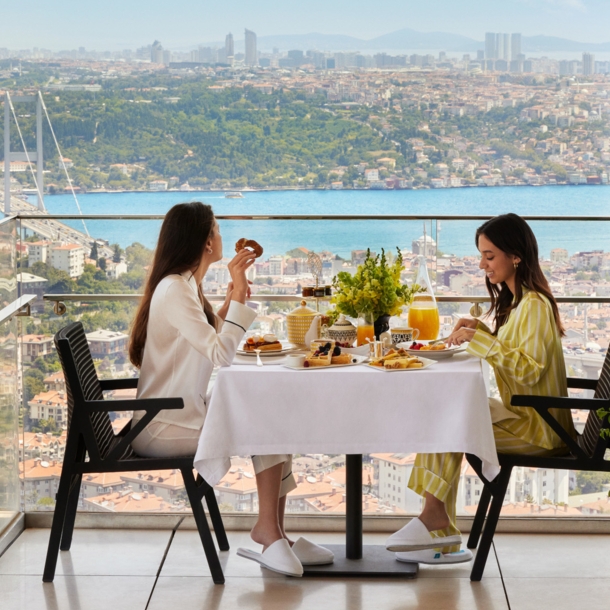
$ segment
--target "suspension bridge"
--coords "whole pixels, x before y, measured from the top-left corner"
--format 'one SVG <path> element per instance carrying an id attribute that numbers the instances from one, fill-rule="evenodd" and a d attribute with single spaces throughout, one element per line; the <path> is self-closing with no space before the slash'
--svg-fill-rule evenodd
<path id="1" fill-rule="evenodd" d="M 6 216 L 18 213 L 22 218 L 22 226 L 48 241 L 59 241 L 81 245 L 88 251 L 95 240 L 90 235 L 84 220 L 82 220 L 83 231 L 75 229 L 55 219 L 43 217 L 48 215 L 44 202 L 43 120 L 45 117 L 58 154 L 61 166 L 64 172 L 79 215 L 83 215 L 77 197 L 45 104 L 40 91 L 33 95 L 23 95 L 13 96 L 6 90 L 4 98 L 4 189 L 1 208 Z M 11 195 L 11 162 L 25 163 L 33 181 L 37 197 L 37 206 L 25 200 Z M 28 151 L 15 108 L 15 103 L 36 103 L 36 152 Z M 11 127 L 12 123 L 17 130 L 23 151 L 17 152 L 11 151 Z M 112 255 L 112 250 L 98 242 L 98 252 L 103 256 L 108 257 Z"/>

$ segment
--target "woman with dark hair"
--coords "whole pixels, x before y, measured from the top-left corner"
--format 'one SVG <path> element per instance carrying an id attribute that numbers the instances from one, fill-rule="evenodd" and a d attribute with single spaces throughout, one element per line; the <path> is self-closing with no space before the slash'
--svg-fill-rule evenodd
<path id="1" fill-rule="evenodd" d="M 487 221 L 476 231 L 476 244 L 481 256 L 479 267 L 485 272 L 487 288 L 491 299 L 490 316 L 493 330 L 478 320 L 466 318 L 460 319 L 447 341 L 449 345 L 460 345 L 468 341 L 467 352 L 487 361 L 493 367 L 501 399 L 489 399 L 497 452 L 536 455 L 556 455 L 568 451 L 563 442 L 534 409 L 510 406 L 511 397 L 516 394 L 529 395 L 567 396 L 566 372 L 561 341 L 564 332 L 557 305 L 539 263 L 537 242 L 529 225 L 516 214 L 505 214 Z M 397 552 L 398 561 L 438 564 L 468 561 L 473 555 L 468 549 L 460 550 L 461 536 L 456 526 L 456 500 L 463 453 L 418 454 L 407 486 L 425 498 L 423 513 L 388 539 L 386 549 Z M 575 434 L 570 411 L 550 410 L 553 415 L 565 429 Z"/>
<path id="2" fill-rule="evenodd" d="M 184 409 L 161 411 L 131 444 L 138 455 L 147 457 L 195 455 L 207 408 L 207 388 L 214 366 L 230 366 L 245 332 L 256 317 L 256 312 L 244 304 L 251 293 L 246 274 L 256 258 L 250 248 L 241 249 L 227 265 L 231 276 L 225 301 L 216 315 L 203 293 L 202 283 L 209 266 L 223 258 L 222 237 L 211 207 L 198 202 L 174 205 L 165 216 L 145 290 L 132 329 L 129 350 L 130 360 L 140 371 L 138 398 L 180 396 L 184 401 Z M 264 566 L 288 575 L 302 576 L 302 562 L 332 563 L 333 553 L 302 538 L 293 544 L 284 531 L 284 512 L 287 493 L 297 486 L 291 471 L 292 455 L 266 455 L 252 457 L 257 482 L 259 501 L 259 516 L 251 537 L 264 548 L 262 554 L 249 553 Z M 144 416 L 144 412 L 135 411 L 134 424 Z"/>

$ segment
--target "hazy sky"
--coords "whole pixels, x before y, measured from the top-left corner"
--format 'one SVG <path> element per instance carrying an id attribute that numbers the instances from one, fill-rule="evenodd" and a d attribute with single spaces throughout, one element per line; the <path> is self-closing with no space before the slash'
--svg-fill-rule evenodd
<path id="1" fill-rule="evenodd" d="M 521 32 L 525 35 L 542 34 L 591 42 L 610 42 L 610 0 L 385 0 L 379 3 L 368 0 L 224 0 L 103 0 L 29 0 L 25 2 L 0 0 L 0 47 L 23 49 L 36 46 L 56 50 L 83 47 L 99 50 L 119 50 L 138 47 L 159 39 L 166 48 L 188 48 L 204 42 L 223 40 L 228 30 L 241 40 L 245 26 L 260 35 L 312 33 L 344 34 L 367 39 L 406 27 L 421 31 L 445 31 L 483 40 L 485 31 Z"/>

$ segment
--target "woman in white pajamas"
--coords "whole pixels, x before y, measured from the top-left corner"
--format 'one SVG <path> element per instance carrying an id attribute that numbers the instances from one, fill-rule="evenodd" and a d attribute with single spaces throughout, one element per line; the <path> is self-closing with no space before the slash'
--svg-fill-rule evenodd
<path id="1" fill-rule="evenodd" d="M 164 219 L 144 294 L 133 325 L 129 350 L 131 362 L 140 369 L 137 398 L 180 396 L 184 399 L 184 409 L 161 411 L 131 444 L 137 453 L 146 457 L 194 455 L 205 419 L 207 406 L 207 388 L 214 366 L 230 366 L 247 329 L 256 317 L 256 312 L 244 304 L 250 293 L 246 272 L 256 259 L 252 250 L 244 248 L 227 265 L 233 281 L 229 284 L 225 302 L 216 314 L 203 294 L 202 283 L 209 266 L 223 258 L 222 237 L 211 207 L 197 201 L 173 206 Z M 265 567 L 294 576 L 302 575 L 302 564 L 317 558 L 316 563 L 333 561 L 332 553 L 301 538 L 295 544 L 287 538 L 283 525 L 286 496 L 296 485 L 291 469 L 292 456 L 288 455 L 253 456 L 259 499 L 259 517 L 252 531 L 252 539 L 263 546 L 263 553 L 248 552 Z M 145 414 L 135 411 L 134 423 Z"/>

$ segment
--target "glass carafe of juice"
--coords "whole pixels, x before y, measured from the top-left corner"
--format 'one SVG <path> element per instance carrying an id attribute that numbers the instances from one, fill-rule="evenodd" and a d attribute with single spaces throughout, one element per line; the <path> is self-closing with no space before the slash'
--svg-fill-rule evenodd
<path id="1" fill-rule="evenodd" d="M 375 341 L 374 324 L 374 318 L 372 313 L 364 312 L 359 315 L 357 330 L 357 346 L 367 345 L 368 341 Z"/>
<path id="2" fill-rule="evenodd" d="M 426 257 L 421 254 L 418 258 L 418 263 L 419 267 L 415 283 L 425 290 L 416 294 L 409 309 L 408 321 L 410 326 L 419 330 L 419 340 L 433 340 L 437 339 L 439 331 L 439 314 L 437 304 L 435 299 L 427 269 Z"/>

